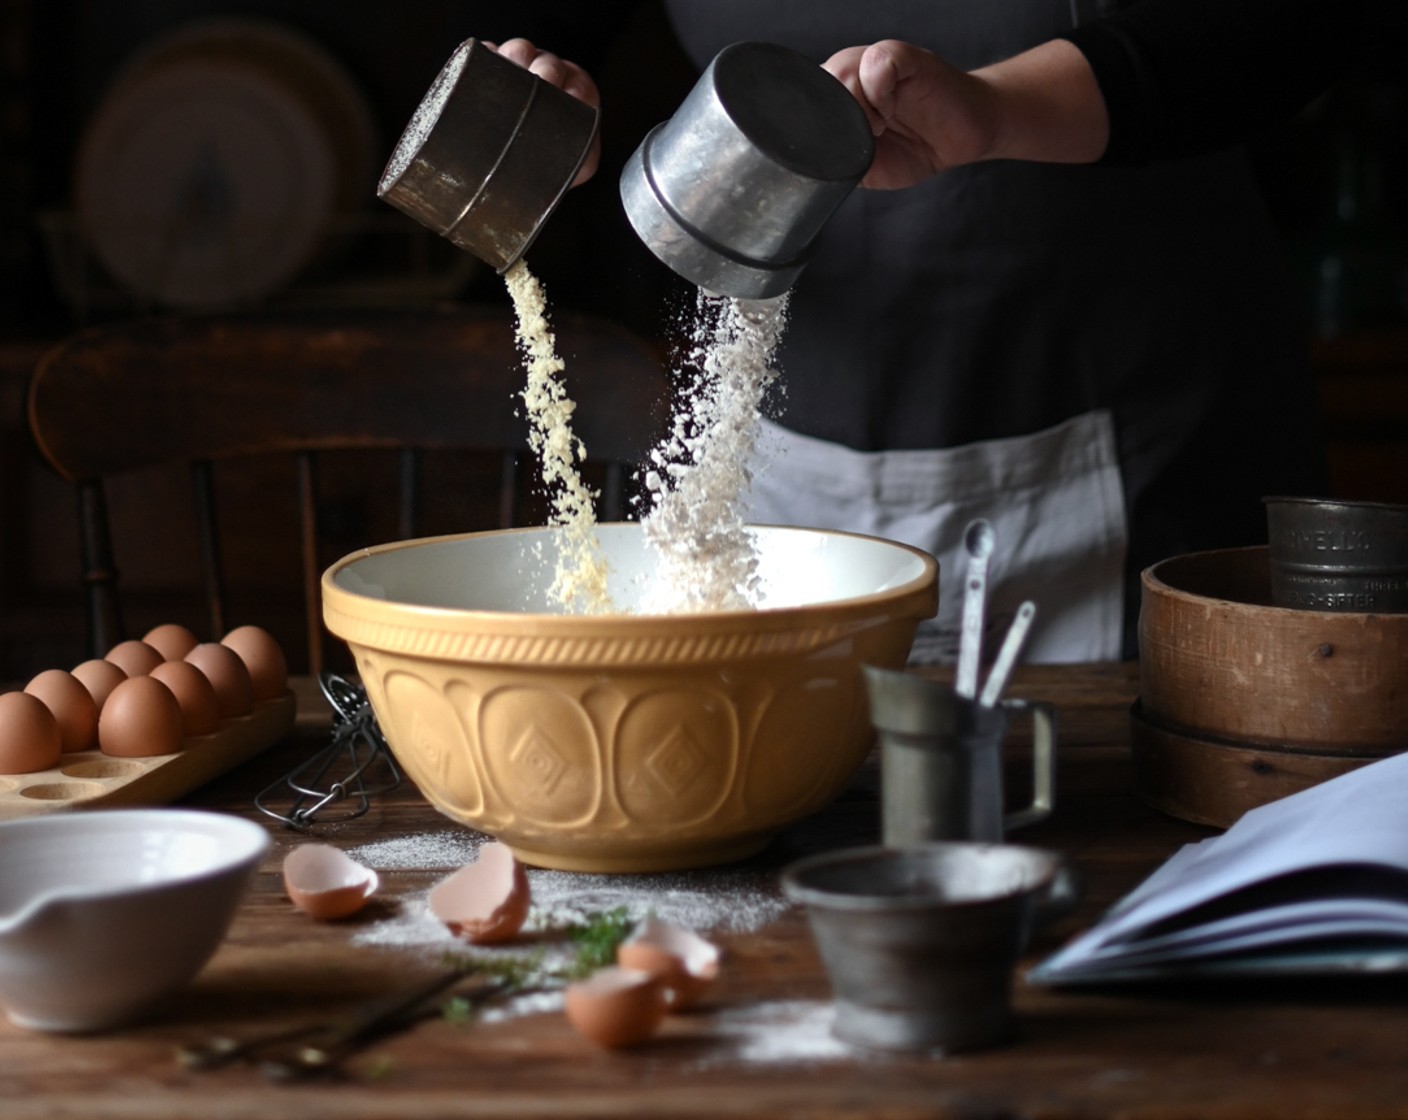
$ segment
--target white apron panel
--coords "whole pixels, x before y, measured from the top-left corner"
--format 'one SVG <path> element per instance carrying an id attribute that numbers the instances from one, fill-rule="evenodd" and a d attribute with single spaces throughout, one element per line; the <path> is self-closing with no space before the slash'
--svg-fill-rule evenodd
<path id="1" fill-rule="evenodd" d="M 1124 504 L 1110 413 L 1100 409 L 1029 436 L 980 442 L 950 449 L 861 452 L 799 434 L 766 421 L 747 504 L 747 518 L 754 523 L 840 529 L 883 537 L 925 549 L 940 562 L 940 604 L 938 616 L 922 625 L 910 660 L 929 663 L 956 659 L 966 561 L 962 543 L 965 528 L 973 518 L 986 517 L 996 529 L 996 547 L 990 563 L 985 660 L 992 655 L 1018 605 L 1026 598 L 1036 602 L 1037 617 L 1024 660 L 1036 663 L 1117 660 L 1122 654 L 1123 569 L 1127 537 Z"/>

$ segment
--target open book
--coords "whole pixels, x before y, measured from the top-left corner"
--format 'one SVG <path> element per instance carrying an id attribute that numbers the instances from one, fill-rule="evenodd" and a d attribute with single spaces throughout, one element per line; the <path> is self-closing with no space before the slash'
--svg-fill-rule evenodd
<path id="1" fill-rule="evenodd" d="M 1091 928 L 1027 974 L 1034 983 L 1069 984 L 1207 974 L 1408 970 L 1408 753 L 1383 759 L 1291 796 L 1249 811 L 1222 835 L 1185 846 Z"/>

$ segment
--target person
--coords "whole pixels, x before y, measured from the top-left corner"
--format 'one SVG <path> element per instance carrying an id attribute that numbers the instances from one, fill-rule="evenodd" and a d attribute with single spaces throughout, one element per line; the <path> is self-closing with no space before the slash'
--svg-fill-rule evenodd
<path id="1" fill-rule="evenodd" d="M 666 0 L 674 31 L 698 67 L 739 39 L 774 41 L 814 57 L 853 92 L 871 122 L 877 153 L 866 178 L 829 221 L 791 294 L 778 361 L 785 396 L 773 405 L 749 498 L 752 520 L 855 530 L 912 543 L 941 558 L 941 614 L 916 640 L 915 660 L 948 660 L 956 651 L 964 572 L 962 536 L 975 516 L 995 526 L 988 620 L 995 631 L 1024 598 L 1039 606 L 1027 658 L 1037 661 L 1105 660 L 1136 655 L 1140 573 L 1151 563 L 1186 552 L 1265 542 L 1264 495 L 1324 493 L 1326 480 L 1301 304 L 1240 140 L 1295 113 L 1349 65 L 1365 10 L 1354 0 L 1013 0 L 941 4 L 909 0 Z M 508 39 L 501 52 L 589 102 L 599 94 L 583 68 L 524 39 Z"/>

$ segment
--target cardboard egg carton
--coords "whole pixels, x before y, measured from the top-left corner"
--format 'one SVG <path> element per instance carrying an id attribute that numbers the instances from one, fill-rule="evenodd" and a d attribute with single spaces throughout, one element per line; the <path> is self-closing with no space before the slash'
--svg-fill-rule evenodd
<path id="1" fill-rule="evenodd" d="M 224 720 L 214 733 L 187 738 L 180 752 L 143 758 L 114 757 L 95 749 L 64 754 L 54 768 L 26 774 L 0 774 L 0 821 L 80 808 L 150 806 L 170 803 L 272 746 L 293 730 L 297 706 L 293 690 L 280 697 L 257 704 L 249 714 Z"/>

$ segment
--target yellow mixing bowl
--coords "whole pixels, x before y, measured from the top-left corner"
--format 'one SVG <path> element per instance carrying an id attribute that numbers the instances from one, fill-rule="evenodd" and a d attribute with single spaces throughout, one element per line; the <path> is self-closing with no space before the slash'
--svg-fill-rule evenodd
<path id="1" fill-rule="evenodd" d="M 628 613 L 648 590 L 656 558 L 637 523 L 598 526 L 619 614 L 581 615 L 556 612 L 549 596 L 559 531 L 547 528 L 498 531 L 402 542 L 363 550 L 332 565 L 322 579 L 324 622 L 351 647 L 373 711 L 398 761 L 429 800 L 446 815 L 503 840 L 530 864 L 575 871 L 642 872 L 701 866 L 743 858 L 761 849 L 780 826 L 820 809 L 846 787 L 873 741 L 860 665 L 903 666 L 919 622 L 937 611 L 937 563 L 922 551 L 878 538 L 821 530 L 755 526 L 763 595 L 759 610 L 665 615 Z"/>

